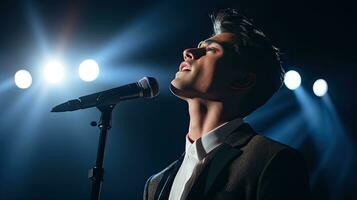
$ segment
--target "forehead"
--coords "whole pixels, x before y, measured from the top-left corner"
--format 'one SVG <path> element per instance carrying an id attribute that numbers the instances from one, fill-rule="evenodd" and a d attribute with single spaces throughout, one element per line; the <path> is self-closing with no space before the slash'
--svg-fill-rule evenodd
<path id="1" fill-rule="evenodd" d="M 234 43 L 237 42 L 238 38 L 236 34 L 230 33 L 222 33 L 215 35 L 212 37 L 208 39 L 215 40 L 225 42 L 230 42 Z"/>

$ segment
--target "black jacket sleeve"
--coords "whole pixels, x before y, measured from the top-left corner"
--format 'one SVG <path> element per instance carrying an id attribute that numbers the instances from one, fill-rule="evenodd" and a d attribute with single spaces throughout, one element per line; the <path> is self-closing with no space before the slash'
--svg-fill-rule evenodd
<path id="1" fill-rule="evenodd" d="M 310 199 L 310 191 L 308 173 L 304 160 L 298 151 L 288 148 L 280 151 L 268 162 L 260 176 L 258 183 L 257 200 L 299 200 Z"/>

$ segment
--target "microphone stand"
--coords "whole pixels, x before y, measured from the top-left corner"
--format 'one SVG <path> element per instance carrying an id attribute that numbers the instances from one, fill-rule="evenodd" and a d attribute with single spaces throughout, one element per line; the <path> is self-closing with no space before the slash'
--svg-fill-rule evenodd
<path id="1" fill-rule="evenodd" d="M 91 179 L 92 183 L 91 200 L 99 200 L 100 198 L 100 193 L 103 179 L 104 171 L 103 165 L 105 146 L 106 142 L 107 134 L 111 127 L 112 112 L 115 106 L 115 104 L 111 104 L 113 105 L 108 105 L 96 107 L 100 110 L 101 114 L 101 117 L 98 126 L 100 130 L 99 144 L 98 146 L 96 162 L 95 166 L 89 170 L 88 177 L 89 178 Z M 92 126 L 96 126 L 96 122 L 92 122 L 91 124 Z"/>

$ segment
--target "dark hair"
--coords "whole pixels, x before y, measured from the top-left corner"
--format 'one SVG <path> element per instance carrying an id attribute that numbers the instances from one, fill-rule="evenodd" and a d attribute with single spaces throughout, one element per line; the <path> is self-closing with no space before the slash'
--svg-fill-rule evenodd
<path id="1" fill-rule="evenodd" d="M 249 93 L 247 98 L 244 103 L 244 109 L 242 115 L 245 116 L 249 114 L 259 107 L 267 102 L 281 86 L 282 84 L 284 74 L 284 70 L 281 65 L 279 49 L 275 47 L 264 33 L 249 19 L 243 15 L 239 14 L 236 9 L 228 9 L 220 10 L 217 14 L 213 14 L 210 16 L 213 23 L 214 35 L 226 32 L 233 33 L 238 35 L 239 41 L 235 50 L 237 54 L 237 59 L 239 69 L 245 72 L 251 72 L 256 74 L 256 84 Z"/>

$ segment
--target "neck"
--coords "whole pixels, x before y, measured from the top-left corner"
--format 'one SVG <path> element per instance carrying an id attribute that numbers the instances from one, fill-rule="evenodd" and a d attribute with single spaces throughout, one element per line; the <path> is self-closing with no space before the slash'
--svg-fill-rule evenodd
<path id="1" fill-rule="evenodd" d="M 188 135 L 191 141 L 195 141 L 200 138 L 206 134 L 211 130 L 224 123 L 234 118 L 234 110 L 225 108 L 227 107 L 223 102 L 215 101 L 210 101 L 194 98 L 186 101 L 188 102 L 190 119 Z"/>

